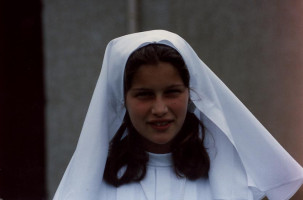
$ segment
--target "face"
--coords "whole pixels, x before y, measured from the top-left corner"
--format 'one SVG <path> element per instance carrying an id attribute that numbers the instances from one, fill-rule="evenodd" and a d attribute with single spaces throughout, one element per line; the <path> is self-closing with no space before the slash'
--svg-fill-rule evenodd
<path id="1" fill-rule="evenodd" d="M 131 122 L 135 128 L 145 141 L 147 146 L 150 147 L 147 151 L 158 153 L 169 151 L 170 144 L 180 130 L 184 122 L 186 116 L 189 97 L 189 93 L 188 89 L 184 84 L 176 68 L 168 62 L 161 62 L 156 65 L 141 65 L 133 77 L 132 84 L 129 90 L 126 94 L 126 107 L 128 111 Z"/>

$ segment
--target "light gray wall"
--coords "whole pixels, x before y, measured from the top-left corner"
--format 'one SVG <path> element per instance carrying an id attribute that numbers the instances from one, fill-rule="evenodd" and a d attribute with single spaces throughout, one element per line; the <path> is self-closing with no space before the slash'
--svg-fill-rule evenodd
<path id="1" fill-rule="evenodd" d="M 92 0 L 88 1 L 73 0 L 44 0 L 44 41 L 45 63 L 46 106 L 47 158 L 47 190 L 50 198 L 52 197 L 61 179 L 65 169 L 75 149 L 76 145 L 95 84 L 99 74 L 106 44 L 113 38 L 126 33 L 126 1 L 122 0 L 113 2 L 111 1 Z"/>
<path id="2" fill-rule="evenodd" d="M 139 30 L 166 29 L 177 33 L 186 39 L 196 51 L 202 60 L 214 71 L 290 153 L 303 165 L 303 149 L 302 145 L 303 137 L 303 114 L 302 110 L 303 102 L 303 14 L 303 1 L 265 1 L 207 0 L 203 1 L 195 0 L 184 1 L 178 0 L 140 0 L 139 5 L 139 18 L 138 22 Z M 47 99 L 47 161 L 48 193 L 52 196 L 61 178 L 75 147 L 101 65 L 106 43 L 111 39 L 127 33 L 127 1 L 120 0 L 110 1 L 93 0 L 89 1 L 53 0 L 44 0 L 44 20 L 45 68 Z M 302 192 L 292 199 L 302 199 Z"/>

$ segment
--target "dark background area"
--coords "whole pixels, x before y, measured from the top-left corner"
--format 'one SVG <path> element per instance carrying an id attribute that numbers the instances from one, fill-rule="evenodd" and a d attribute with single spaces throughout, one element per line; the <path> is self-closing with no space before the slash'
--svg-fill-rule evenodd
<path id="1" fill-rule="evenodd" d="M 14 1 L 2 0 L 0 4 L 0 13 L 1 17 L 0 48 L 0 124 L 0 198 L 5 200 L 26 199 L 36 200 L 41 199 L 45 199 L 45 168 L 44 116 L 43 65 L 43 53 L 41 15 L 42 5 L 40 0 Z"/>

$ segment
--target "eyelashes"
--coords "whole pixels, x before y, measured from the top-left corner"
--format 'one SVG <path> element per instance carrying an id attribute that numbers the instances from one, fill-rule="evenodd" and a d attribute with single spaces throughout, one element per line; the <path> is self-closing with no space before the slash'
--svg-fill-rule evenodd
<path id="1" fill-rule="evenodd" d="M 167 91 L 166 90 L 165 94 L 170 95 L 177 95 L 183 92 L 181 91 L 183 90 L 177 89 L 171 89 Z"/>
<path id="2" fill-rule="evenodd" d="M 154 95 L 153 92 L 148 92 L 142 91 L 144 92 L 138 92 L 133 96 L 138 97 L 152 97 Z"/>

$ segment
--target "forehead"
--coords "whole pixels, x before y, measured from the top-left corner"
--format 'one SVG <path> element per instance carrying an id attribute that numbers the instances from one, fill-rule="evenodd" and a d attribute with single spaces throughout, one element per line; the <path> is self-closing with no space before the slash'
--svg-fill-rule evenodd
<path id="1" fill-rule="evenodd" d="M 171 64 L 166 62 L 159 62 L 159 63 L 154 65 L 154 64 L 141 65 L 137 71 L 134 75 L 132 82 L 132 87 L 130 88 L 139 87 L 164 87 L 176 84 L 184 84 L 177 69 Z"/>

